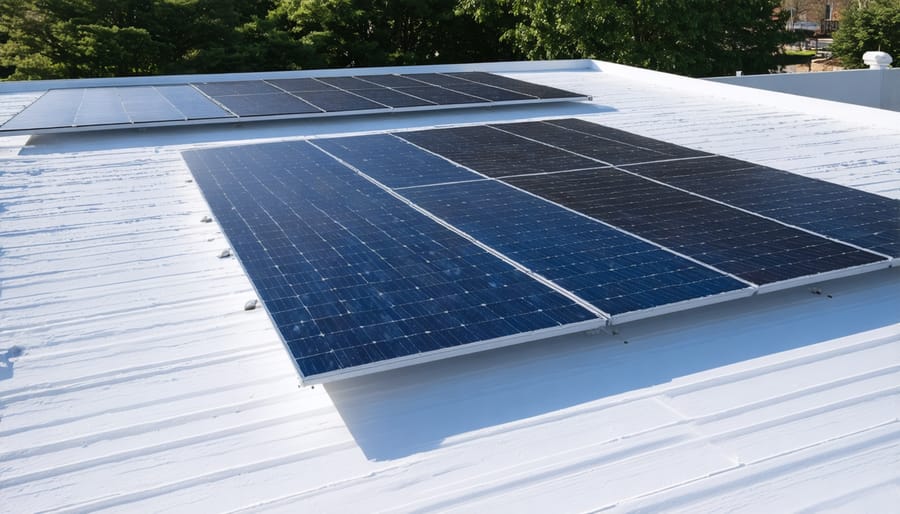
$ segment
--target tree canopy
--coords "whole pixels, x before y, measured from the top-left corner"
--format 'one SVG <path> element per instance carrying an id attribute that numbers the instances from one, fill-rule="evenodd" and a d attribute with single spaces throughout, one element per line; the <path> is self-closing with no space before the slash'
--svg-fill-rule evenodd
<path id="1" fill-rule="evenodd" d="M 842 16 L 839 28 L 835 34 L 831 50 L 840 59 L 843 66 L 849 68 L 858 68 L 865 67 L 861 56 L 867 51 L 879 50 L 891 54 L 895 60 L 900 59 L 900 0 L 872 0 L 868 2 L 854 3 Z"/>
<path id="2" fill-rule="evenodd" d="M 714 0 L 596 0 L 588 2 L 581 0 L 462 0 L 462 7 L 476 16 L 494 10 L 509 10 L 516 18 L 516 23 L 503 35 L 530 58 L 596 58 L 663 71 L 695 76 L 732 74 L 739 70 L 749 73 L 764 73 L 773 68 L 773 56 L 785 42 L 791 40 L 784 27 L 785 14 L 777 12 L 779 0 L 734 0 L 724 3 Z"/>
<path id="3" fill-rule="evenodd" d="M 291 69 L 306 68 L 485 61 L 527 58 L 596 58 L 695 76 L 767 71 L 774 66 L 772 58 L 785 38 L 782 15 L 776 14 L 777 0 L 734 0 L 726 4 L 708 0 L 388 0 L 0 0 L 0 68 L 13 79 L 62 78 Z"/>

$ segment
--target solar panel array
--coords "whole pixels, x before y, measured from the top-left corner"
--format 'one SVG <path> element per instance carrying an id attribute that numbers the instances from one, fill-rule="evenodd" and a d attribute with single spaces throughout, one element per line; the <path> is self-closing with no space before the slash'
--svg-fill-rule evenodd
<path id="1" fill-rule="evenodd" d="M 319 382 L 487 348 L 618 323 L 781 288 L 887 267 L 900 253 L 900 202 L 772 169 L 709 154 L 574 119 L 474 126 L 187 151 L 184 157 L 295 360 L 304 381 Z"/>
<path id="2" fill-rule="evenodd" d="M 395 111 L 590 99 L 580 94 L 482 72 L 428 73 L 397 75 L 380 75 L 207 82 L 173 85 L 57 89 L 48 91 L 0 127 L 0 134 L 56 132 L 66 130 L 105 129 L 150 126 L 329 116 L 339 114 L 380 113 Z"/>

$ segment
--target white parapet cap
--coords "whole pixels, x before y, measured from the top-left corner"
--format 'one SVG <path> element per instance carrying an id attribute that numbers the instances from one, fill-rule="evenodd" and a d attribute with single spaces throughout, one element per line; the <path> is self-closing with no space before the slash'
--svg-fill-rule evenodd
<path id="1" fill-rule="evenodd" d="M 890 54 L 880 51 L 868 51 L 863 54 L 863 61 L 870 69 L 877 70 L 888 69 L 893 60 Z"/>

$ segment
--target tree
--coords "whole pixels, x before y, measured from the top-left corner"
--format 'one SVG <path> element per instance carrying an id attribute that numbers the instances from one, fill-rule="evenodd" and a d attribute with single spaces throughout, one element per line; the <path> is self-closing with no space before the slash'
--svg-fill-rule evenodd
<path id="1" fill-rule="evenodd" d="M 839 57 L 843 66 L 849 68 L 863 68 L 862 56 L 866 51 L 879 50 L 889 53 L 896 59 L 900 58 L 900 3 L 896 0 L 872 0 L 865 3 L 855 3 L 843 14 L 838 31 L 834 35 L 834 39 L 831 48 L 834 55 Z"/>
<path id="2" fill-rule="evenodd" d="M 0 0 L 0 65 L 13 70 L 10 78 L 22 79 L 98 77 L 175 73 L 246 71 L 257 69 L 280 69 L 297 67 L 297 61 L 308 55 L 300 42 L 293 40 L 277 18 L 268 16 L 275 1 L 235 0 Z"/>
<path id="3" fill-rule="evenodd" d="M 307 63 L 314 66 L 360 66 L 462 62 L 508 58 L 515 56 L 512 46 L 500 41 L 501 29 L 487 21 L 476 21 L 471 16 L 455 10 L 457 0 L 281 0 L 275 10 L 290 22 L 292 32 L 296 38 L 314 50 L 315 61 Z"/>
<path id="4" fill-rule="evenodd" d="M 727 3 L 711 0 L 462 0 L 464 9 L 471 13 L 508 11 L 519 20 L 504 36 L 530 58 L 597 58 L 664 71 L 696 76 L 733 74 L 737 69 L 749 73 L 764 73 L 775 67 L 773 58 L 783 44 L 792 39 L 785 28 L 786 13 L 777 12 L 779 0 L 736 0 Z"/>

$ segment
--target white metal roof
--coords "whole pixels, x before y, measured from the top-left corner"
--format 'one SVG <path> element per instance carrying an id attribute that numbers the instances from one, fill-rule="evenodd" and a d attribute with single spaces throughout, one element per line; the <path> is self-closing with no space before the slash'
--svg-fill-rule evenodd
<path id="1" fill-rule="evenodd" d="M 624 511 L 886 511 L 900 502 L 900 271 L 890 269 L 623 325 L 618 332 L 573 335 L 302 389 L 291 363 L 264 312 L 242 310 L 253 290 L 234 259 L 216 258 L 225 243 L 216 225 L 199 222 L 209 212 L 178 153 L 184 148 L 340 133 L 572 115 L 632 132 L 792 171 L 900 199 L 900 114 L 689 79 L 598 62 L 486 64 L 486 70 L 593 95 L 594 102 L 229 126 L 0 138 L 0 511 L 283 511 L 287 512 L 460 511 L 588 511 L 612 508 Z M 19 85 L 0 85 L 0 116 L 8 116 L 35 95 Z"/>

